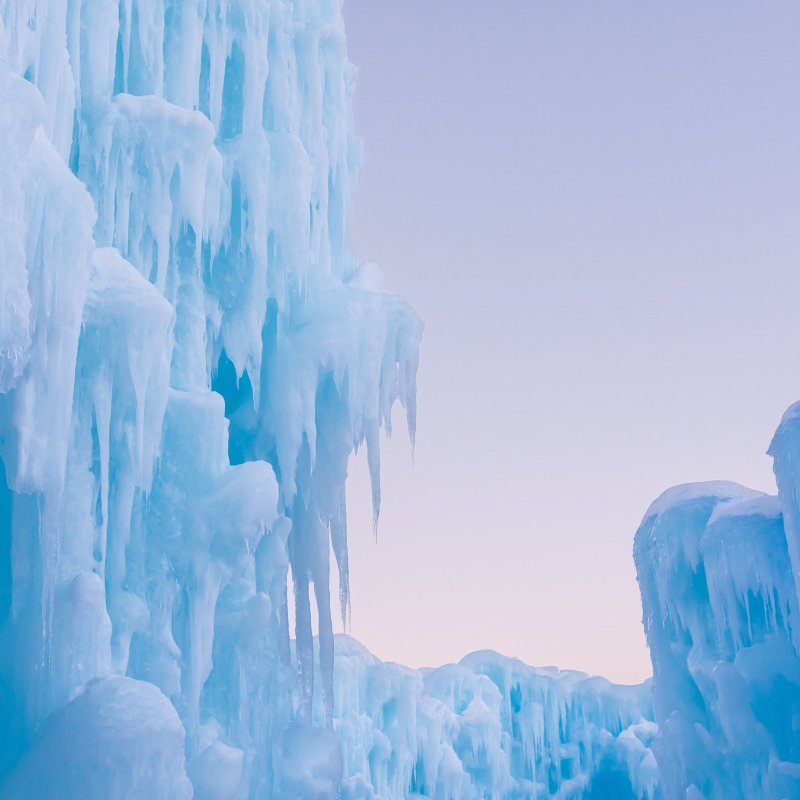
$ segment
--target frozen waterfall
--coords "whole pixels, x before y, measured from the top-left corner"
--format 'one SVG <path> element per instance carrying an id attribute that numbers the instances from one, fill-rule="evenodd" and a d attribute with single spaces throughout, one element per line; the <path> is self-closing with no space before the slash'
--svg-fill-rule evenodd
<path id="1" fill-rule="evenodd" d="M 320 692 L 328 726 L 333 714 L 333 636 L 329 592 L 330 550 L 338 563 L 342 616 L 349 602 L 344 486 L 350 454 L 363 443 L 369 452 L 376 520 L 379 510 L 379 430 L 388 429 L 395 400 L 405 405 L 412 440 L 415 423 L 415 379 L 422 324 L 404 300 L 379 290 L 349 252 L 346 219 L 360 152 L 349 112 L 355 72 L 347 60 L 339 2 L 226 2 L 3 0 L 0 4 L 0 199 L 0 454 L 2 458 L 0 556 L 0 772 L 38 769 L 54 757 L 49 748 L 96 708 L 147 735 L 168 737 L 174 763 L 156 766 L 141 754 L 119 755 L 138 778 L 119 786 L 120 796 L 182 796 L 189 782 L 164 782 L 162 769 L 183 770 L 183 741 L 196 796 L 229 796 L 214 780 L 232 788 L 230 796 L 265 796 L 280 784 L 280 733 L 293 718 L 310 723 L 313 697 Z M 287 585 L 292 574 L 300 692 L 291 704 Z M 319 688 L 315 688 L 311 598 L 318 611 Z"/>
<path id="2" fill-rule="evenodd" d="M 0 798 L 104 798 L 340 800 L 543 800 L 731 800 L 800 798 L 800 411 L 788 410 L 771 445 L 780 495 L 772 497 L 729 483 L 693 484 L 668 491 L 650 507 L 636 536 L 635 551 L 654 681 L 631 687 L 552 668 L 537 669 L 486 650 L 437 669 L 414 670 L 381 661 L 348 636 L 333 637 L 333 619 L 349 615 L 346 483 L 350 455 L 366 447 L 376 526 L 380 509 L 380 438 L 398 401 L 405 409 L 412 448 L 416 422 L 416 377 L 422 324 L 405 300 L 386 291 L 374 265 L 359 265 L 349 247 L 347 221 L 360 155 L 350 112 L 356 72 L 347 59 L 340 0 L 0 0 L 0 547 Z M 331 609 L 331 556 L 341 592 Z"/>

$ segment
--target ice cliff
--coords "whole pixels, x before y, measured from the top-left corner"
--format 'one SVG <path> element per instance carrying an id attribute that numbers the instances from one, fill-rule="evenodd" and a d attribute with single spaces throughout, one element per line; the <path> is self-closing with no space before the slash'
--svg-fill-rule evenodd
<path id="1" fill-rule="evenodd" d="M 662 792 L 667 800 L 789 800 L 800 796 L 800 659 L 797 648 L 800 622 L 796 579 L 798 563 L 798 464 L 800 438 L 796 415 L 787 414 L 771 446 L 780 493 L 776 498 L 727 482 L 684 485 L 667 491 L 650 507 L 635 538 L 635 556 L 643 603 L 645 628 L 654 669 L 653 696 L 659 731 L 653 742 Z"/>
<path id="2" fill-rule="evenodd" d="M 349 250 L 345 220 L 360 152 L 349 114 L 355 72 L 348 62 L 338 1 L 0 0 L 0 434 L 0 773 L 8 796 L 74 796 L 86 767 L 84 791 L 95 797 L 189 797 L 201 797 L 268 796 L 297 781 L 281 772 L 284 729 L 297 720 L 293 741 L 305 752 L 313 698 L 319 694 L 328 723 L 333 713 L 333 614 L 346 615 L 349 599 L 344 485 L 350 453 L 363 443 L 369 454 L 376 520 L 379 512 L 379 430 L 389 428 L 393 403 L 403 403 L 414 440 L 415 380 L 421 323 L 405 301 L 384 291 L 372 270 L 360 268 Z M 299 690 L 293 695 L 286 585 L 293 594 Z M 332 550 L 342 590 L 335 613 L 330 608 L 329 573 Z M 320 682 L 314 686 L 311 602 L 317 609 Z M 336 754 L 324 730 L 322 746 Z"/>
<path id="3" fill-rule="evenodd" d="M 373 266 L 359 266 L 348 245 L 347 216 L 360 154 L 349 113 L 355 73 L 347 58 L 339 0 L 0 0 L 0 594 L 0 798 L 335 798 L 346 800 L 579 798 L 652 800 L 670 798 L 800 797 L 800 675 L 797 589 L 800 572 L 800 415 L 790 409 L 773 441 L 779 501 L 728 483 L 675 489 L 653 504 L 636 538 L 636 557 L 655 675 L 652 687 L 620 687 L 584 674 L 532 668 L 487 651 L 435 670 L 416 671 L 379 661 L 347 636 L 334 639 L 332 618 L 349 614 L 345 484 L 350 455 L 367 447 L 376 524 L 380 508 L 379 431 L 390 432 L 392 406 L 403 404 L 413 446 L 420 321 L 404 300 L 386 291 Z M 331 555 L 342 591 L 331 609 Z"/>

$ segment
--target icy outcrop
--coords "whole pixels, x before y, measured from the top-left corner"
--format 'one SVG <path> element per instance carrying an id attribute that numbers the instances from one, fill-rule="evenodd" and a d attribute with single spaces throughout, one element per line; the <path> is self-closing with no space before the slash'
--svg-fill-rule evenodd
<path id="1" fill-rule="evenodd" d="M 472 798 L 590 798 L 612 800 L 659 797 L 655 762 L 649 746 L 655 732 L 649 686 L 619 686 L 581 673 L 533 668 L 493 652 L 475 652 L 458 663 L 431 670 L 414 670 L 378 660 L 351 637 L 336 636 L 334 728 L 341 739 L 344 764 L 343 799 L 352 800 L 428 797 L 440 800 L 468 800 Z"/>
<path id="2" fill-rule="evenodd" d="M 774 436 L 768 452 L 773 458 L 775 476 L 779 492 L 780 505 L 783 514 L 786 542 L 793 580 L 796 588 L 800 593 L 800 403 L 796 403 L 786 411 Z M 796 650 L 800 653 L 800 620 L 796 620 L 792 630 L 792 639 Z"/>
<path id="3" fill-rule="evenodd" d="M 634 551 L 643 604 L 645 629 L 654 669 L 653 696 L 659 733 L 653 744 L 662 789 L 667 800 L 745 800 L 756 797 L 772 800 L 800 796 L 800 658 L 794 644 L 799 624 L 797 589 L 790 565 L 784 520 L 797 513 L 795 495 L 792 490 L 792 454 L 800 441 L 783 425 L 772 446 L 781 500 L 726 482 L 686 485 L 669 490 L 650 507 L 636 535 Z"/>
<path id="4" fill-rule="evenodd" d="M 3 789 L 3 797 L 12 800 L 58 800 L 62 798 L 114 798 L 118 800 L 138 800 L 143 797 L 158 800 L 189 800 L 192 796 L 192 786 L 184 768 L 184 729 L 171 703 L 151 684 L 118 676 L 91 680 L 78 695 L 48 718 L 37 738 L 8 779 Z"/>
<path id="5" fill-rule="evenodd" d="M 349 456 L 360 444 L 368 447 L 376 520 L 379 510 L 379 430 L 389 428 L 393 403 L 403 403 L 414 440 L 415 382 L 421 323 L 405 301 L 378 288 L 349 252 L 346 219 L 360 152 L 349 114 L 355 72 L 347 60 L 340 4 L 333 0 L 203 0 L 178 4 L 164 0 L 0 0 L 0 259 L 0 782 L 9 793 L 64 740 L 63 720 L 75 720 L 101 738 L 109 718 L 103 681 L 130 680 L 147 690 L 119 689 L 132 705 L 172 701 L 181 723 L 165 752 L 185 749 L 187 761 L 172 758 L 173 776 L 150 776 L 182 797 L 188 773 L 197 797 L 244 797 L 296 792 L 300 781 L 276 766 L 285 732 L 298 720 L 296 741 L 322 736 L 333 764 L 340 756 L 329 733 L 308 733 L 313 700 L 321 699 L 328 725 L 333 714 L 333 643 L 329 588 L 330 550 L 339 566 L 342 615 L 349 603 L 345 487 Z M 297 622 L 298 679 L 290 663 L 288 598 L 290 572 Z M 320 682 L 314 687 L 311 591 L 318 611 Z M 117 796 L 117 778 L 100 771 L 94 796 Z M 150 743 L 124 763 L 150 764 Z M 131 781 L 130 791 L 155 798 L 149 783 Z M 54 758 L 52 780 L 67 781 Z"/>

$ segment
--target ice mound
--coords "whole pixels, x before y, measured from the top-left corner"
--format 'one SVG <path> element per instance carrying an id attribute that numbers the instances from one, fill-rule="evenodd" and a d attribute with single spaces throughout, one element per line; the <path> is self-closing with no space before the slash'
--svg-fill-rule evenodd
<path id="1" fill-rule="evenodd" d="M 0 788 L 0 796 L 5 800 L 56 800 L 62 798 L 113 798 L 121 800 L 147 798 L 155 800 L 189 800 L 192 796 L 192 787 L 186 774 L 184 758 L 184 731 L 175 709 L 166 697 L 151 684 L 119 676 L 110 676 L 91 680 L 78 695 L 48 718 L 34 742 L 11 774 Z"/>

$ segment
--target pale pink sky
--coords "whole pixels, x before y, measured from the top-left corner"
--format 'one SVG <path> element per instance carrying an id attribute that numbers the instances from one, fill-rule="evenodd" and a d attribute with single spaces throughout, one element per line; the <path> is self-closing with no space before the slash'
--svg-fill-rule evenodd
<path id="1" fill-rule="evenodd" d="M 771 463 L 764 453 L 784 407 L 799 397 L 800 291 L 800 47 L 800 6 L 795 2 L 554 2 L 515 0 L 345 0 L 350 56 L 360 69 L 355 116 L 366 154 L 352 225 L 356 253 L 381 263 L 390 285 L 406 295 L 426 322 L 420 377 L 418 446 L 413 470 L 399 415 L 395 440 L 384 448 L 380 542 L 373 544 L 365 464 L 355 463 L 349 488 L 353 634 L 379 656 L 416 666 L 440 664 L 487 646 L 534 664 L 584 669 L 621 681 L 639 681 L 650 673 L 631 551 L 633 536 L 647 504 L 670 485 L 693 480 L 730 479 L 772 491 Z"/>

